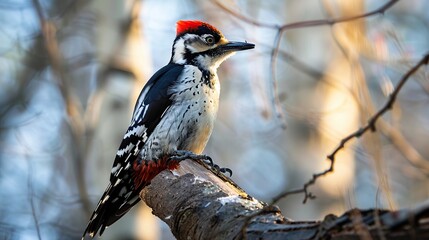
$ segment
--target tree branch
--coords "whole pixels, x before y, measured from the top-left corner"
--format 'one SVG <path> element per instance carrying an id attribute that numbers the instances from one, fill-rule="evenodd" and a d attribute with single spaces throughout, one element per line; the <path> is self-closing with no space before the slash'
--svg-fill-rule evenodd
<path id="1" fill-rule="evenodd" d="M 214 0 L 214 3 L 220 8 L 231 15 L 243 21 L 258 27 L 273 29 L 277 31 L 273 44 L 273 48 L 271 54 L 270 66 L 271 72 L 270 80 L 271 84 L 272 98 L 271 100 L 273 107 L 275 117 L 279 120 L 282 129 L 286 128 L 283 110 L 281 106 L 281 102 L 278 95 L 276 72 L 276 65 L 280 49 L 283 33 L 288 30 L 320 26 L 332 26 L 336 24 L 362 19 L 384 13 L 396 4 L 400 0 L 391 0 L 374 10 L 357 15 L 327 19 L 322 19 L 303 21 L 289 23 L 280 25 L 257 21 L 251 18 L 229 8 L 218 0 Z M 306 195 L 305 201 L 312 196 L 307 194 L 306 189 L 304 189 Z"/>
<path id="2" fill-rule="evenodd" d="M 167 170 L 162 172 L 153 179 L 152 183 L 141 192 L 141 198 L 153 209 L 153 213 L 169 225 L 172 232 L 177 239 L 295 239 L 359 239 L 365 237 L 380 239 L 408 239 L 412 237 L 416 239 L 429 239 L 429 200 L 414 209 L 396 211 L 392 212 L 383 210 L 365 210 L 353 209 L 340 216 L 328 215 L 321 221 L 295 221 L 285 218 L 278 208 L 269 206 L 265 203 L 250 196 L 229 179 L 224 176 L 211 172 L 198 163 L 190 161 L 184 161 L 178 170 L 171 172 Z M 256 213 L 257 214 L 246 227 L 247 218 Z M 246 226 L 244 236 L 242 232 L 242 226 Z"/>
<path id="3" fill-rule="evenodd" d="M 391 109 L 396 100 L 397 96 L 404 85 L 415 72 L 417 72 L 420 67 L 429 63 L 429 52 L 422 57 L 419 62 L 406 72 L 402 77 L 389 97 L 387 101 L 382 108 L 378 111 L 369 119 L 367 124 L 344 138 L 340 142 L 340 144 L 326 157 L 330 162 L 330 167 L 322 172 L 313 174 L 312 178 L 305 183 L 302 188 L 297 189 L 290 191 L 283 192 L 276 196 L 273 200 L 273 205 L 281 199 L 289 195 L 300 193 L 304 193 L 304 198 L 303 203 L 306 203 L 307 200 L 316 197 L 312 193 L 308 191 L 308 188 L 316 182 L 318 178 L 326 175 L 334 170 L 335 158 L 336 154 L 342 149 L 344 148 L 346 143 L 355 138 L 359 138 L 364 134 L 369 131 L 376 132 L 376 123 L 381 117 L 384 114 Z"/>

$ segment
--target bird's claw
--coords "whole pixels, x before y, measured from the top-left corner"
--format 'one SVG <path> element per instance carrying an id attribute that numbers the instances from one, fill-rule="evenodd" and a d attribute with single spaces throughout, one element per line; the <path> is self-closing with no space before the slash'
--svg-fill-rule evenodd
<path id="1" fill-rule="evenodd" d="M 224 174 L 229 173 L 229 177 L 233 176 L 232 175 L 232 170 L 228 168 L 220 168 L 219 165 L 215 164 L 214 163 L 211 157 L 207 155 L 202 155 L 196 154 L 190 151 L 181 150 L 177 150 L 173 155 L 169 157 L 167 161 L 175 161 L 180 162 L 187 159 L 204 161 L 202 162 L 206 163 L 211 168 Z"/>
<path id="2" fill-rule="evenodd" d="M 229 177 L 231 177 L 233 173 L 231 169 L 227 168 L 222 168 L 218 166 L 220 165 L 215 164 L 211 167 L 213 168 L 217 171 L 218 171 L 224 174 L 225 176 L 227 172 L 228 174 L 229 172 Z"/>
<path id="3" fill-rule="evenodd" d="M 225 175 L 227 174 L 225 173 L 229 173 L 229 177 L 232 177 L 233 173 L 231 169 L 229 168 L 220 168 L 219 171 Z"/>
<path id="4" fill-rule="evenodd" d="M 214 166 L 213 161 L 210 156 L 204 155 L 199 155 L 194 153 L 190 151 L 178 150 L 173 155 L 168 158 L 168 161 L 176 161 L 180 162 L 187 159 L 196 160 L 200 160 L 205 162 L 211 166 Z"/>

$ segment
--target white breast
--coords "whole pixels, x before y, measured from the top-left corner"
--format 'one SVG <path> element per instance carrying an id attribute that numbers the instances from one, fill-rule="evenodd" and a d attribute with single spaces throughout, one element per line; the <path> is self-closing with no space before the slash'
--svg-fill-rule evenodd
<path id="1" fill-rule="evenodd" d="M 187 150 L 198 154 L 202 153 L 207 143 L 212 132 L 218 108 L 220 85 L 216 74 L 211 76 L 210 80 L 210 84 L 205 83 L 202 72 L 196 67 L 190 65 L 186 65 L 182 74 L 179 78 L 178 82 L 169 90 L 173 100 L 172 104 L 164 115 L 161 121 L 148 139 L 141 154 L 143 158 L 158 158 L 163 154 L 169 154 L 176 150 Z"/>
<path id="2" fill-rule="evenodd" d="M 183 126 L 182 130 L 183 140 L 178 147 L 182 149 L 191 151 L 198 154 L 202 153 L 207 143 L 212 132 L 216 116 L 217 115 L 220 89 L 220 85 L 216 74 L 211 76 L 210 82 L 209 84 L 205 83 L 201 71 L 196 67 L 189 65 L 185 67 L 183 76 L 180 81 L 180 82 L 173 90 L 175 93 L 175 104 L 180 110 L 180 106 L 187 106 L 187 110 L 181 111 L 183 115 L 178 117 L 183 119 Z"/>

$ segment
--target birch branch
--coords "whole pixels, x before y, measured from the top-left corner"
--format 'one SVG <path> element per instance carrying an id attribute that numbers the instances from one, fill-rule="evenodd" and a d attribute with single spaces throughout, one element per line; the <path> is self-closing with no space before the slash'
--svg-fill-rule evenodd
<path id="1" fill-rule="evenodd" d="M 167 170 L 162 172 L 152 180 L 150 185 L 143 189 L 140 196 L 152 210 L 154 214 L 168 224 L 172 232 L 177 239 L 298 239 L 419 239 L 429 239 L 429 200 L 414 209 L 407 209 L 396 211 L 390 211 L 375 209 L 366 210 L 352 209 L 338 217 L 331 214 L 319 221 L 294 221 L 285 217 L 277 207 L 271 207 L 249 195 L 232 181 L 221 174 L 216 173 L 195 162 L 189 161 L 184 161 L 178 170 L 172 172 Z M 254 215 L 247 225 L 248 217 Z"/>

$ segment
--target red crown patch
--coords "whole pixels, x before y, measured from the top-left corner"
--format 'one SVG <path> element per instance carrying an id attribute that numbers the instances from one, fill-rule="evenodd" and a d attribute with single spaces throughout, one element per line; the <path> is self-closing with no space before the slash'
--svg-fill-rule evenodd
<path id="1" fill-rule="evenodd" d="M 207 23 L 196 20 L 179 20 L 177 23 L 176 35 L 178 36 L 186 32 L 199 30 L 197 29 L 201 27 L 206 27 L 215 32 L 220 32 L 216 28 Z"/>

